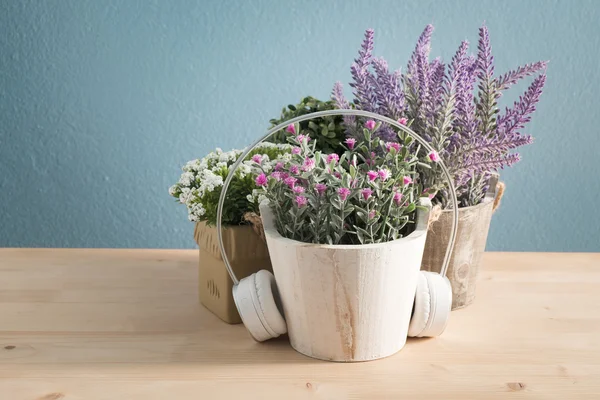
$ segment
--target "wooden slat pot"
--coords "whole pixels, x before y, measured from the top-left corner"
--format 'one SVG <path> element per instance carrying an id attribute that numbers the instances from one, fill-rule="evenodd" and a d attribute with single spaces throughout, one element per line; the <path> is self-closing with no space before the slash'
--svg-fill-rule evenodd
<path id="1" fill-rule="evenodd" d="M 406 341 L 427 230 L 428 212 L 419 212 L 416 230 L 407 237 L 387 243 L 367 245 L 324 245 L 304 243 L 282 237 L 277 231 L 273 215 L 267 204 L 262 204 L 261 209 L 263 224 L 292 347 L 299 352 L 314 358 L 332 361 L 350 362 L 372 360 L 392 355 L 402 349 Z"/>
<path id="2" fill-rule="evenodd" d="M 221 319 L 230 324 L 242 323 L 239 315 L 232 296 L 233 283 L 228 274 L 220 253 L 216 228 L 208 225 L 203 221 L 196 224 L 194 236 L 199 248 L 199 300 L 204 306 Z M 225 250 L 235 274 L 240 279 L 260 270 L 265 269 L 272 271 L 269 255 L 266 245 L 248 224 L 239 226 L 228 226 L 223 229 L 223 238 Z"/>
<path id="3" fill-rule="evenodd" d="M 502 193 L 495 199 L 496 192 L 495 190 L 479 204 L 471 207 L 459 208 L 459 215 L 458 230 L 454 248 L 448 270 L 447 275 L 452 287 L 453 297 L 452 310 L 465 307 L 472 303 L 475 297 L 478 273 L 485 248 L 493 211 L 498 205 Z M 440 272 L 451 232 L 453 214 L 452 210 L 444 210 L 437 221 L 431 223 L 427 238 L 421 269 L 436 272 Z"/>

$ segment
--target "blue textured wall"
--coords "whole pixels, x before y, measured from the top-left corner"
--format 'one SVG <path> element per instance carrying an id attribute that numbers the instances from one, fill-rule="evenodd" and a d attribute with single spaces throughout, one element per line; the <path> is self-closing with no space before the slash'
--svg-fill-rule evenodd
<path id="1" fill-rule="evenodd" d="M 476 43 L 478 26 L 485 20 L 489 26 L 498 71 L 538 59 L 550 59 L 546 93 L 528 130 L 537 142 L 522 151 L 523 161 L 502 176 L 508 187 L 500 210 L 494 215 L 488 250 L 600 251 L 600 218 L 597 214 L 597 199 L 600 192 L 599 168 L 595 164 L 600 148 L 599 77 L 600 1 L 360 1 L 208 1 L 0 0 L 0 246 L 105 247 L 193 247 L 192 224 L 187 221 L 185 207 L 176 205 L 166 191 L 178 178 L 180 165 L 219 146 L 225 149 L 244 146 L 266 130 L 268 119 L 278 114 L 282 106 L 309 94 L 326 99 L 335 80 L 349 81 L 349 67 L 367 27 L 376 29 L 376 54 L 385 56 L 393 67 L 404 66 L 418 35 L 427 22 L 436 25 L 432 51 L 448 60 L 462 39 Z M 522 85 L 503 100 L 514 100 Z"/>

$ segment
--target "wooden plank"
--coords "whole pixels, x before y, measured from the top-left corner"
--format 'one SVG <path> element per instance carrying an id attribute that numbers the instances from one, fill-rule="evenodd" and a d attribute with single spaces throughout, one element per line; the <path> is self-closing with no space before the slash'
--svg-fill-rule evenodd
<path id="1" fill-rule="evenodd" d="M 227 399 L 241 396 L 251 399 L 368 399 L 421 398 L 460 399 L 474 398 L 497 399 L 513 397 L 527 399 L 600 399 L 600 254 L 486 253 L 474 305 L 452 313 L 450 324 L 442 337 L 433 339 L 409 339 L 403 351 L 383 360 L 354 364 L 339 364 L 313 360 L 292 350 L 286 338 L 256 344 L 240 325 L 226 325 L 197 303 L 197 251 L 161 250 L 90 250 L 0 249 L 0 400 L 101 399 Z"/>

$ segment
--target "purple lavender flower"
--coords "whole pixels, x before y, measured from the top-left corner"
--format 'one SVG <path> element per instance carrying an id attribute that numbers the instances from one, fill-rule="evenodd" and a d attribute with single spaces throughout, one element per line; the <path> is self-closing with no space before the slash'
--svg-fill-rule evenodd
<path id="1" fill-rule="evenodd" d="M 514 103 L 512 110 L 507 108 L 505 114 L 498 118 L 498 125 L 501 135 L 511 135 L 524 127 L 524 125 L 530 121 L 531 115 L 536 109 L 535 105 L 538 103 L 541 96 L 546 79 L 546 74 L 542 74 L 536 77 L 523 96 L 520 96 L 519 101 Z"/>
<path id="2" fill-rule="evenodd" d="M 350 109 L 350 105 L 346 99 L 343 93 L 343 87 L 342 83 L 338 81 L 334 85 L 332 92 L 332 99 L 336 104 L 339 109 Z M 343 118 L 345 128 L 348 130 L 355 125 L 355 116 L 349 115 L 344 115 Z"/>
<path id="3" fill-rule="evenodd" d="M 387 62 L 382 58 L 374 58 L 372 62 L 373 68 L 376 75 L 371 77 L 377 101 L 378 107 L 377 112 L 381 114 L 397 120 L 403 115 L 405 108 L 405 100 L 401 85 L 400 78 L 401 75 L 399 71 L 392 73 L 389 72 Z"/>
<path id="4" fill-rule="evenodd" d="M 547 61 L 540 61 L 535 63 L 527 64 L 523 65 L 525 66 L 520 66 L 515 70 L 510 71 L 505 74 L 498 77 L 497 82 L 497 86 L 499 90 L 505 90 L 509 88 L 520 80 L 528 76 L 530 76 L 542 70 L 546 69 L 547 65 Z"/>
<path id="5" fill-rule="evenodd" d="M 479 78 L 483 80 L 491 80 L 494 74 L 494 67 L 493 65 L 494 59 L 491 53 L 492 50 L 490 42 L 488 29 L 484 24 L 479 30 L 478 54 L 477 59 L 477 64 L 479 72 Z"/>
<path id="6" fill-rule="evenodd" d="M 371 78 L 371 74 L 369 71 L 369 67 L 371 63 L 372 57 L 374 33 L 373 29 L 369 29 L 365 32 L 365 36 L 358 57 L 351 66 L 351 73 L 353 81 L 350 85 L 354 90 L 355 102 L 362 110 L 375 112 L 376 110 L 372 107 L 376 104 L 376 100 L 374 92 L 370 84 Z"/>

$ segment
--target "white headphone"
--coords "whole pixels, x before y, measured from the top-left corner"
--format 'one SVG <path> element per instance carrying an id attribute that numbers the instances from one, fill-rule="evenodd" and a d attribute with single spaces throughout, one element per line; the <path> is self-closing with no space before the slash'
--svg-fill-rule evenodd
<path id="1" fill-rule="evenodd" d="M 254 339 L 260 342 L 277 337 L 287 332 L 287 327 L 281 306 L 275 278 L 271 272 L 262 270 L 238 281 L 232 269 L 224 249 L 222 234 L 222 215 L 226 192 L 237 168 L 255 147 L 275 133 L 294 123 L 309 120 L 318 117 L 347 115 L 367 117 L 390 124 L 411 136 L 430 152 L 434 150 L 423 138 L 405 126 L 389 118 L 374 113 L 358 110 L 340 109 L 316 112 L 291 119 L 270 129 L 266 135 L 259 139 L 244 151 L 232 166 L 222 188 L 217 210 L 217 232 L 222 257 L 228 272 L 233 282 L 233 298 L 243 323 Z M 439 274 L 422 270 L 419 275 L 412 314 L 408 331 L 409 337 L 432 337 L 441 335 L 447 326 L 452 304 L 452 289 L 446 275 L 457 232 L 458 218 L 458 210 L 456 194 L 452 177 L 441 159 L 438 164 L 443 171 L 448 183 L 454 214 L 451 233 L 442 268 Z"/>

